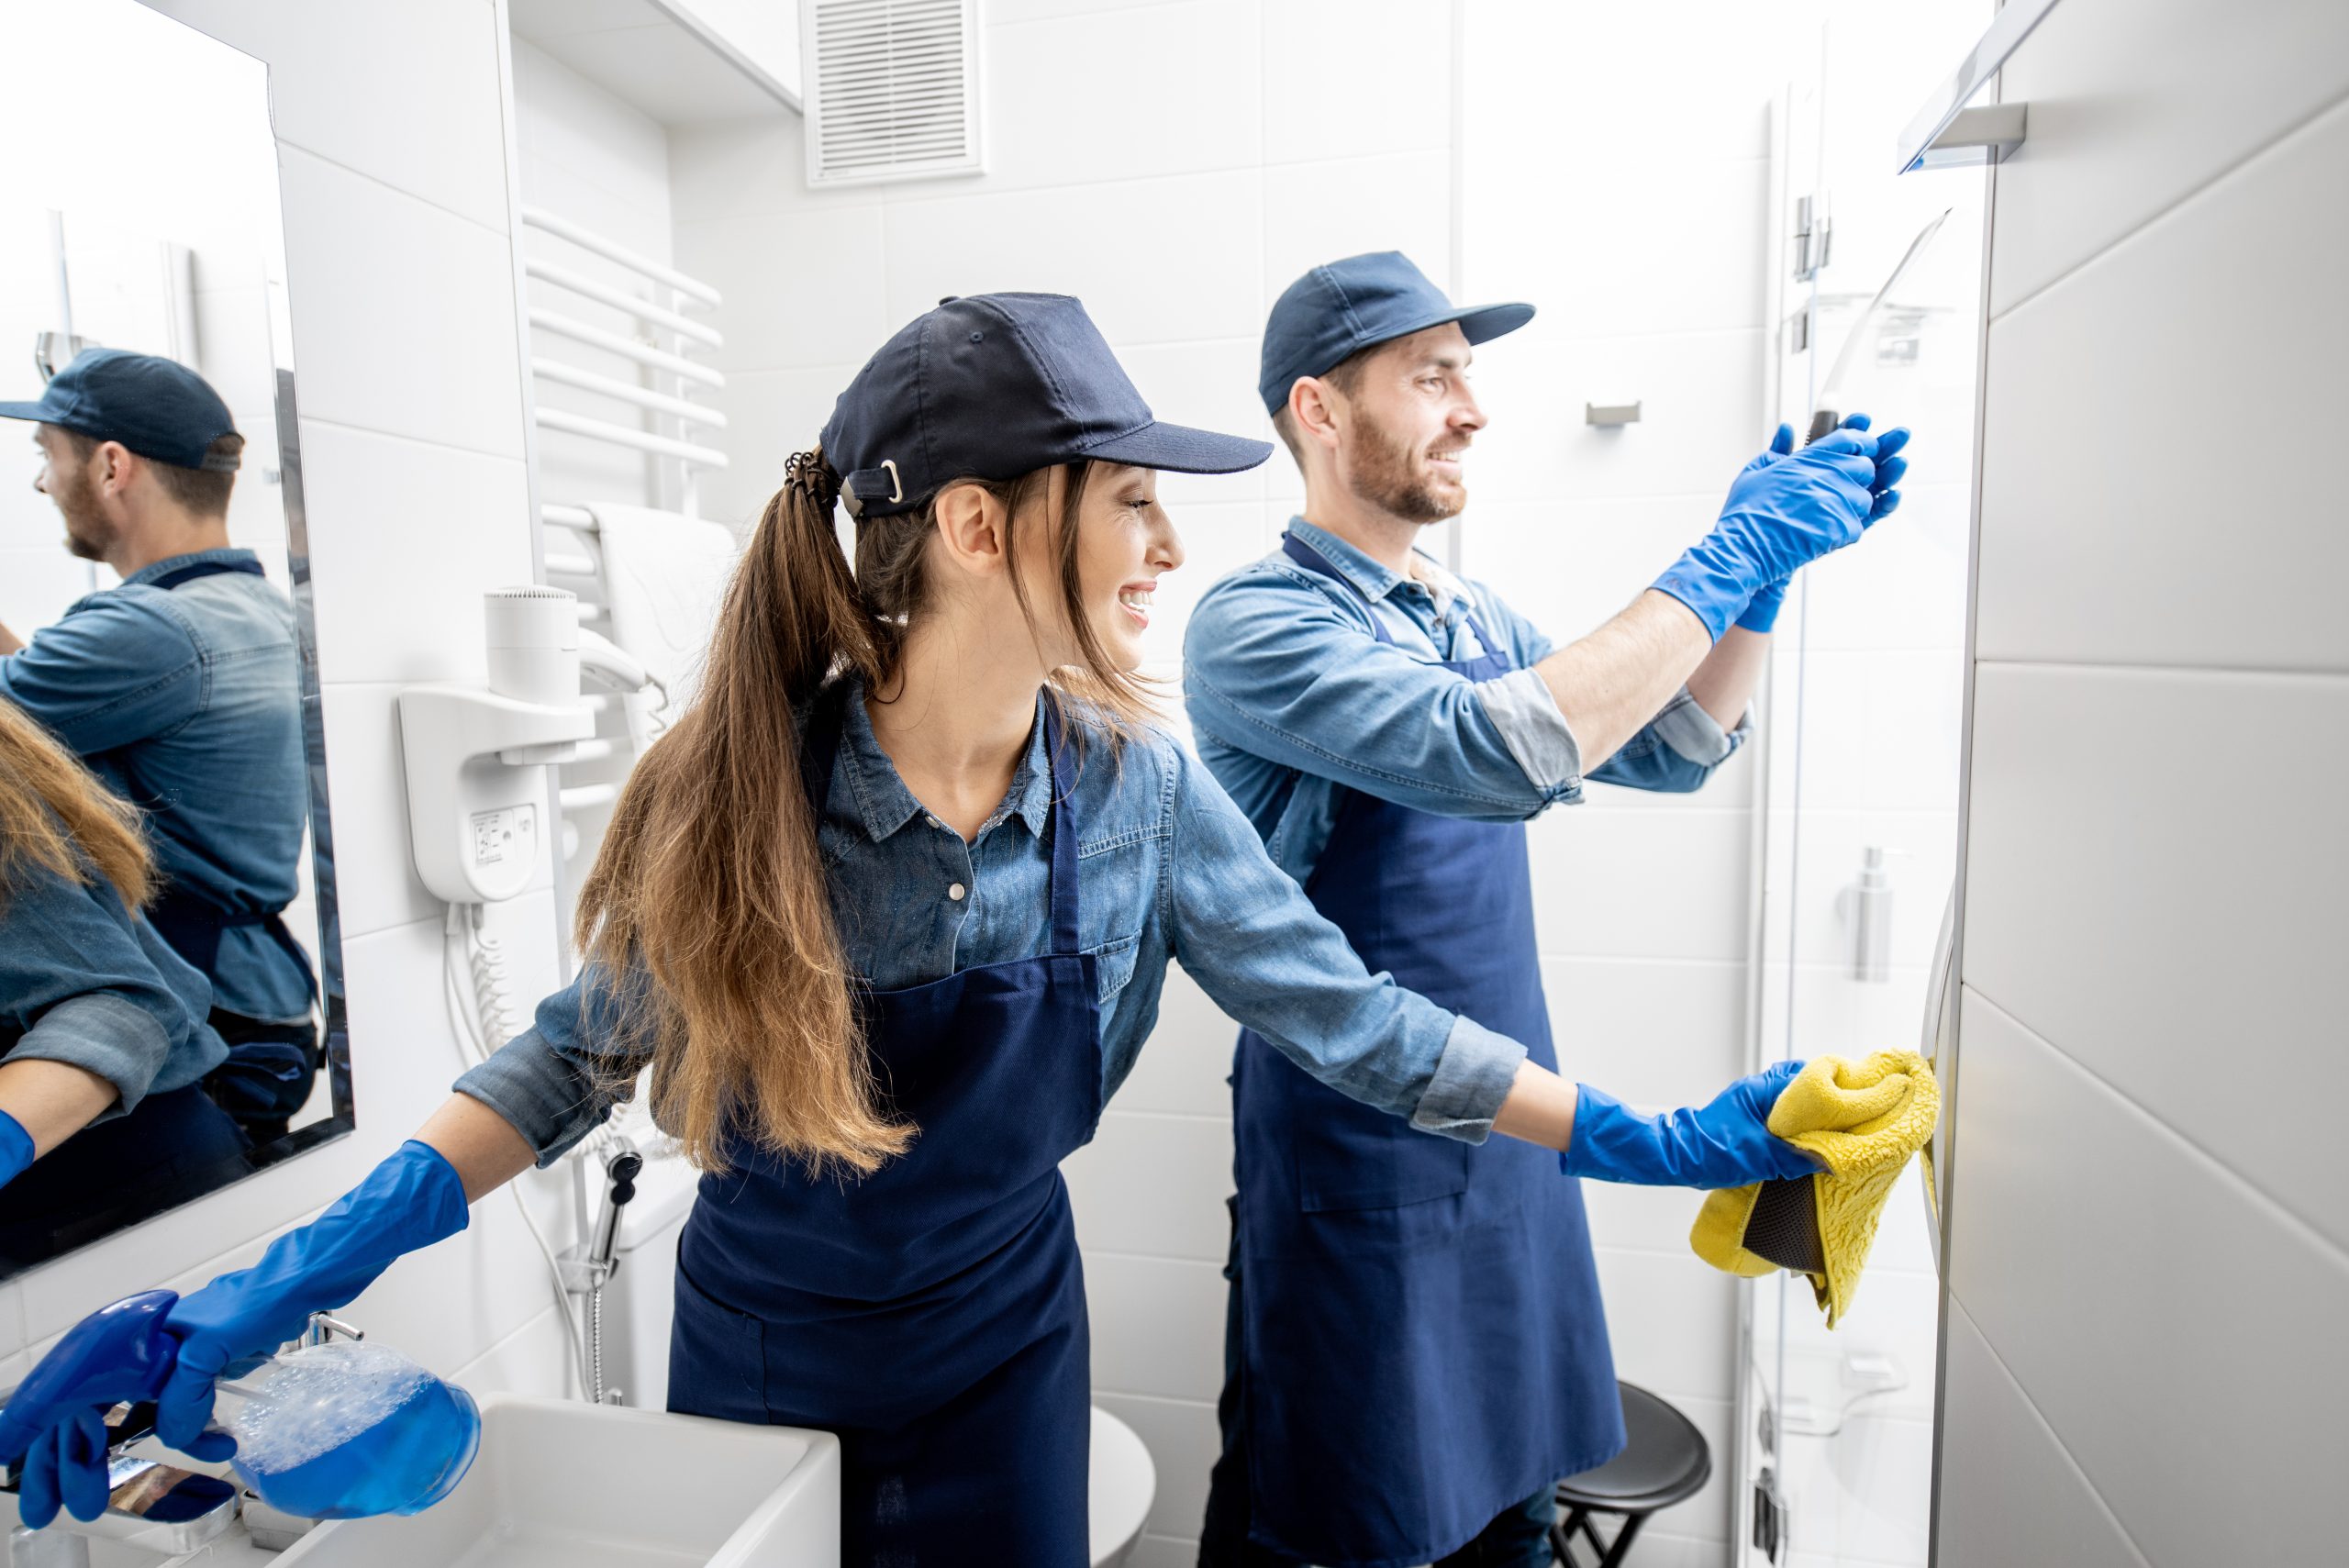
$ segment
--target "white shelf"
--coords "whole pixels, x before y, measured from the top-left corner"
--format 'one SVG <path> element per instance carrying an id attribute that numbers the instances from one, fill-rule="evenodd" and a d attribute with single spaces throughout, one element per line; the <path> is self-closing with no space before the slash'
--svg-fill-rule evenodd
<path id="1" fill-rule="evenodd" d="M 798 89 L 751 58 L 679 0 L 508 0 L 512 32 L 665 127 L 802 110 Z"/>

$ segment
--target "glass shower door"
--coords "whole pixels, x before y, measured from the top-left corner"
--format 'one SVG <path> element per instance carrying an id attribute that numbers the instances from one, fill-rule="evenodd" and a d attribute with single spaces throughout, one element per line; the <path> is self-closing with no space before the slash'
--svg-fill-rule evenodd
<path id="1" fill-rule="evenodd" d="M 1829 96 L 1838 83 L 1838 41 L 1830 28 L 1818 76 L 1791 86 L 1776 114 L 1783 233 L 1772 388 L 1777 415 L 1801 433 L 1821 406 L 1915 432 L 1902 508 L 1858 544 L 1801 573 L 1780 617 L 1765 700 L 1760 913 L 1753 1027 L 1758 1062 L 1930 1048 L 1926 1017 L 1938 995 L 1936 959 L 1956 864 L 1983 182 L 1970 172 L 1898 183 L 1862 159 L 1839 159 Z M 1939 1295 L 1936 1238 L 1921 1179 L 1912 1172 L 1893 1190 L 1855 1298 L 1838 1328 L 1828 1330 L 1807 1278 L 1774 1273 L 1752 1286 L 1745 1331 L 1739 1568 L 1923 1568 L 1928 1553 Z M 1946 207 L 1947 219 L 1887 290 L 1886 284 L 1920 233 Z"/>

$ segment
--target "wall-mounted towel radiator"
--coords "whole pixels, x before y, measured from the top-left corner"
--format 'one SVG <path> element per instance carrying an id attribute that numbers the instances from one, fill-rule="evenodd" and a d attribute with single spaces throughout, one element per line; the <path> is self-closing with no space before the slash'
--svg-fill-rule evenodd
<path id="1" fill-rule="evenodd" d="M 722 304 L 718 289 L 539 206 L 523 206 L 524 275 L 544 285 L 528 310 L 530 373 L 539 391 L 555 385 L 616 404 L 613 418 L 544 406 L 543 395 L 532 399 L 537 430 L 640 453 L 655 459 L 653 504 L 690 517 L 698 516 L 696 475 L 728 466 L 727 453 L 708 442 L 708 432 L 726 428 L 725 413 L 698 399 L 725 389 L 726 376 L 695 358 L 723 347 L 723 334 L 693 314 Z M 590 502 L 601 497 L 546 497 L 542 487 L 540 518 L 563 534 L 545 552 L 546 573 L 579 594 L 582 623 L 608 631 L 608 600 Z M 579 820 L 607 809 L 620 792 L 609 763 L 630 755 L 625 733 L 583 744 L 577 762 L 560 791 L 566 858 L 578 842 Z M 629 329 L 617 331 L 543 301 L 550 290 L 623 316 Z M 585 350 L 586 365 L 559 357 L 552 339 Z M 596 696 L 588 701 L 605 714 L 617 714 L 619 699 Z M 584 262 L 546 241 L 551 239 L 585 255 Z"/>

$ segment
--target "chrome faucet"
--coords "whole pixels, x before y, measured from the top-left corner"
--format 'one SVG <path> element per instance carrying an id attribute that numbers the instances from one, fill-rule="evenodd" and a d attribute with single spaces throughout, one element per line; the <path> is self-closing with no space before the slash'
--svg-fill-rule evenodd
<path id="1" fill-rule="evenodd" d="M 108 1414 L 108 1507 L 95 1519 L 84 1521 L 64 1514 L 39 1530 L 16 1524 L 9 1536 L 10 1568 L 89 1568 L 91 1539 L 117 1540 L 167 1557 L 187 1554 L 225 1533 L 239 1516 L 239 1489 L 229 1482 L 128 1453 L 130 1447 L 151 1435 L 152 1405 L 118 1406 Z M 189 1517 L 163 1521 L 147 1512 L 168 1495 L 184 1507 L 192 1502 L 202 1506 Z M 0 1481 L 0 1491 L 18 1496 L 22 1473 L 14 1471 Z"/>

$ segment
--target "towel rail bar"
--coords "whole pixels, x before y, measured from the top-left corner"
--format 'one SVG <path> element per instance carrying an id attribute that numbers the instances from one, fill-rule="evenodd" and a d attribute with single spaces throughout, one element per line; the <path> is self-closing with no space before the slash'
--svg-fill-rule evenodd
<path id="1" fill-rule="evenodd" d="M 539 513 L 544 522 L 593 536 L 597 531 L 593 513 L 584 507 L 554 503 L 541 503 Z"/>
<path id="2" fill-rule="evenodd" d="M 543 208 L 526 205 L 520 214 L 524 225 L 566 240 L 609 261 L 660 283 L 697 302 L 714 306 L 723 302 L 719 290 L 620 245 Z"/>
<path id="3" fill-rule="evenodd" d="M 555 311 L 533 307 L 527 313 L 531 328 L 551 332 L 714 389 L 726 385 L 723 373 L 673 353 L 654 349 Z"/>
<path id="4" fill-rule="evenodd" d="M 633 405 L 652 411 L 672 415 L 685 423 L 723 428 L 729 424 L 723 412 L 677 397 L 655 392 L 554 361 L 533 357 L 529 364 L 533 375 L 541 380 L 560 384 Z"/>
<path id="5" fill-rule="evenodd" d="M 526 256 L 524 265 L 527 275 L 621 311 L 668 332 L 711 348 L 723 346 L 723 337 L 717 329 L 567 268 Z"/>
<path id="6" fill-rule="evenodd" d="M 723 470 L 729 465 L 729 455 L 717 449 L 655 435 L 554 409 L 539 408 L 533 417 L 538 427 L 673 458 L 696 466 Z"/>
<path id="7" fill-rule="evenodd" d="M 558 792 L 562 810 L 567 815 L 593 809 L 617 802 L 621 785 L 615 783 L 604 783 L 564 787 Z"/>
<path id="8" fill-rule="evenodd" d="M 600 737 L 573 742 L 573 755 L 565 765 L 605 761 L 632 750 L 617 738 Z"/>
<path id="9" fill-rule="evenodd" d="M 596 562 L 592 556 L 566 552 L 550 551 L 544 560 L 548 572 L 576 576 L 594 576 L 597 572 Z"/>

